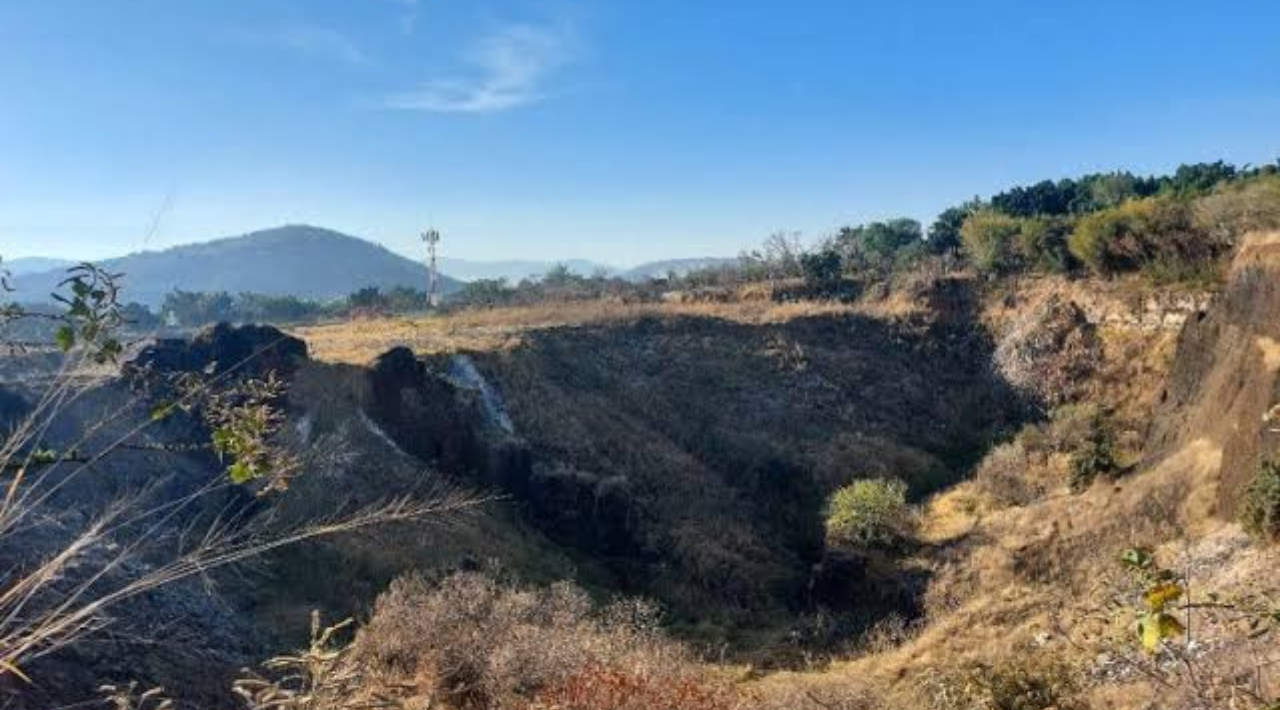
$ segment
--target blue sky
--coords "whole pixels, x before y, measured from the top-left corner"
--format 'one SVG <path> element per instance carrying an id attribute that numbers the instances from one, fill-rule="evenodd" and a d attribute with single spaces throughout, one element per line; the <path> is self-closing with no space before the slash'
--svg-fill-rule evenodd
<path id="1" fill-rule="evenodd" d="M 431 221 L 444 230 L 448 255 L 474 258 L 583 257 L 624 264 L 665 257 L 733 254 L 781 228 L 817 238 L 840 225 L 901 214 L 927 220 L 949 204 L 1020 182 L 1122 167 L 1151 173 L 1196 160 L 1268 161 L 1280 156 L 1280 6 L 1275 0 L 1030 2 L 1026 0 L 791 0 L 5 0 L 0 6 L 0 254 L 97 258 L 299 222 L 331 226 L 413 254 L 418 230 Z"/>

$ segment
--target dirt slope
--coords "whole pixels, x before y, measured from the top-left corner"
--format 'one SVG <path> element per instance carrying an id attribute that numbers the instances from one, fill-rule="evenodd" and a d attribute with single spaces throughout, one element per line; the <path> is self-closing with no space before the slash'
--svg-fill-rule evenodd
<path id="1" fill-rule="evenodd" d="M 1222 450 L 1219 485 L 1214 508 L 1217 514 L 1228 519 L 1236 514 L 1242 492 L 1254 476 L 1261 460 L 1280 452 L 1280 435 L 1262 418 L 1280 399 L 1280 233 L 1256 234 L 1246 239 L 1231 267 L 1227 285 L 1209 308 L 1186 325 L 1178 343 L 1178 353 L 1155 423 L 1152 441 L 1157 450 L 1176 447 L 1190 440 L 1205 438 Z"/>

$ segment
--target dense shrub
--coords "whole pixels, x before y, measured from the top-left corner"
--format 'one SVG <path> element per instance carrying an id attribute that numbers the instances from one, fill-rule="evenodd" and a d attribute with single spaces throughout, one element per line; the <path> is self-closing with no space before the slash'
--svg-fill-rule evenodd
<path id="1" fill-rule="evenodd" d="M 894 545 L 906 538 L 910 531 L 911 513 L 906 498 L 907 487 L 902 481 L 895 479 L 866 479 L 857 481 L 836 491 L 829 502 L 826 523 L 828 539 L 835 543 L 861 547 L 881 547 Z"/>
<path id="2" fill-rule="evenodd" d="M 1108 417 L 1099 411 L 1090 418 L 1088 428 L 1083 438 L 1071 452 L 1069 463 L 1070 470 L 1069 487 L 1074 492 L 1079 492 L 1089 487 L 1098 477 L 1114 475 L 1119 469 L 1116 457 L 1116 446 L 1114 429 Z"/>
<path id="3" fill-rule="evenodd" d="M 1017 258 L 1026 269 L 1052 273 L 1064 273 L 1072 269 L 1076 263 L 1068 248 L 1067 242 L 1071 229 L 1071 222 L 1065 218 L 1042 217 L 1034 217 L 1020 220 L 1018 233 L 1015 240 Z"/>
<path id="4" fill-rule="evenodd" d="M 825 293 L 835 290 L 840 284 L 842 273 L 842 263 L 839 253 L 833 250 L 824 249 L 818 251 L 807 253 L 801 256 L 801 266 L 806 284 L 812 288 Z"/>
<path id="5" fill-rule="evenodd" d="M 1068 241 L 1070 253 L 1097 274 L 1104 275 L 1141 270 L 1160 280 L 1175 281 L 1201 277 L 1231 245 L 1230 241 L 1202 228 L 1196 219 L 1190 202 L 1178 197 L 1166 196 L 1128 202 L 1118 207 L 1098 212 L 1080 219 Z"/>
<path id="6" fill-rule="evenodd" d="M 1260 540 L 1271 541 L 1280 540 L 1280 463 L 1273 461 L 1266 461 L 1261 466 L 1255 478 L 1246 490 L 1242 504 L 1241 521 L 1248 532 Z"/>
<path id="7" fill-rule="evenodd" d="M 1136 269 L 1142 264 L 1150 234 L 1150 224 L 1154 210 L 1155 202 L 1151 200 L 1139 200 L 1086 216 L 1078 222 L 1068 242 L 1071 254 L 1096 273 L 1109 274 Z"/>
<path id="8" fill-rule="evenodd" d="M 397 580 L 377 601 L 373 616 L 357 637 L 355 652 L 362 663 L 385 675 L 428 682 L 455 704 L 475 708 L 524 708 L 538 693 L 570 688 L 594 674 L 624 669 L 629 678 L 641 678 L 656 684 L 681 678 L 689 660 L 682 648 L 661 638 L 654 609 L 640 602 L 620 602 L 597 610 L 582 590 L 565 582 L 542 589 L 523 589 L 480 573 L 458 573 L 435 585 L 416 575 Z"/>
<path id="9" fill-rule="evenodd" d="M 1018 239 L 1022 229 L 1022 220 L 993 210 L 983 210 L 971 214 L 964 222 L 961 228 L 961 237 L 965 253 L 978 269 L 985 272 L 998 274 L 1011 271 L 1019 267 Z"/>

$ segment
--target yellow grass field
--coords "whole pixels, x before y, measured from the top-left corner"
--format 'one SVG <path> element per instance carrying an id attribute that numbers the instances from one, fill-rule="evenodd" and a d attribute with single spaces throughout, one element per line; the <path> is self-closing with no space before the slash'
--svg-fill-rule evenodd
<path id="1" fill-rule="evenodd" d="M 902 304 L 844 304 L 835 302 L 805 301 L 778 304 L 766 301 L 740 301 L 728 303 L 628 303 L 606 300 L 593 300 L 508 307 L 467 309 L 433 315 L 380 317 L 293 328 L 291 333 L 307 341 L 313 357 L 324 361 L 365 364 L 393 347 L 406 346 L 421 354 L 496 350 L 518 346 L 524 333 L 558 327 L 627 322 L 646 317 L 691 317 L 714 318 L 741 323 L 762 324 L 783 322 L 799 317 L 853 313 L 883 315 L 910 310 Z"/>

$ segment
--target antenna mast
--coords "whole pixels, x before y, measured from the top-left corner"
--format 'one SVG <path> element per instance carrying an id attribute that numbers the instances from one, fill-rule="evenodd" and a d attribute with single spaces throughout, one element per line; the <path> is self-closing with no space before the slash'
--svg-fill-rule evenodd
<path id="1" fill-rule="evenodd" d="M 441 239 L 441 233 L 433 227 L 422 234 L 421 238 L 427 246 L 428 258 L 428 307 L 433 308 L 438 308 L 441 302 L 439 274 L 437 264 L 437 247 Z"/>

